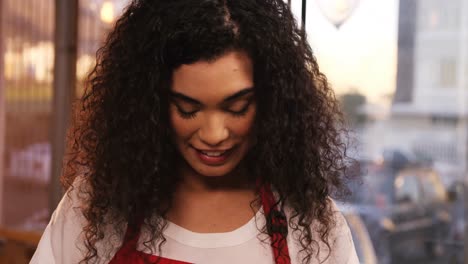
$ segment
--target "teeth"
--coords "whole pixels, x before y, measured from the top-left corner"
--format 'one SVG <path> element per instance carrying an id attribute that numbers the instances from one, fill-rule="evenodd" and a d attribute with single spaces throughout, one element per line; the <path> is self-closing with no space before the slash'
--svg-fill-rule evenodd
<path id="1" fill-rule="evenodd" d="M 208 156 L 214 157 L 218 157 L 225 153 L 226 152 L 203 152 L 202 150 L 202 153 Z"/>

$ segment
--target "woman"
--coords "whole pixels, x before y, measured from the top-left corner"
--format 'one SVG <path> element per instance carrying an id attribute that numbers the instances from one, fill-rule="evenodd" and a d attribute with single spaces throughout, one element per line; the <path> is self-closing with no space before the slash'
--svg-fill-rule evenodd
<path id="1" fill-rule="evenodd" d="M 100 50 L 76 119 L 68 165 L 63 177 L 67 193 L 54 213 L 31 263 L 347 263 L 358 263 L 348 226 L 330 198 L 331 193 L 343 190 L 343 177 L 347 162 L 340 126 L 342 122 L 334 96 L 318 66 L 303 32 L 299 30 L 287 5 L 281 0 L 135 0 L 127 8 Z"/>

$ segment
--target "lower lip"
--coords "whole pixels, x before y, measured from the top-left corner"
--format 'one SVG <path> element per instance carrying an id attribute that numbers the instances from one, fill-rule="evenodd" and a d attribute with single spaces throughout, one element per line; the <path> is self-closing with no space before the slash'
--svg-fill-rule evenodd
<path id="1" fill-rule="evenodd" d="M 224 163 L 229 157 L 233 151 L 234 149 L 235 148 L 231 148 L 223 154 L 215 157 L 206 155 L 196 149 L 194 149 L 199 159 L 204 163 L 208 165 L 214 166 L 215 165 L 220 165 Z"/>

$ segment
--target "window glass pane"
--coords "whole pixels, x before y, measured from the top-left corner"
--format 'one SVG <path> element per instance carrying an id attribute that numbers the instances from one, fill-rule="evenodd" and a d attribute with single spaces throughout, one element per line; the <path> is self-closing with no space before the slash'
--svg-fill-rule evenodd
<path id="1" fill-rule="evenodd" d="M 40 221 L 48 218 L 48 189 L 51 170 L 51 150 L 49 141 L 51 116 L 51 107 L 53 72 L 54 52 L 53 33 L 54 25 L 54 1 L 50 0 L 39 1 L 13 0 L 6 0 L 1 3 L 3 54 L 4 71 L 3 78 L 4 102 L 0 102 L 2 109 L 5 113 L 5 130 L 0 132 L 0 136 L 4 137 L 4 166 L 0 179 L 3 183 L 3 189 L 0 193 L 2 206 L 0 224 L 5 228 L 17 228 L 23 230 L 38 229 L 46 221 Z"/>
<path id="2" fill-rule="evenodd" d="M 28 263 L 35 246 L 48 222 L 51 212 L 49 208 L 52 148 L 50 138 L 53 133 L 51 129 L 52 118 L 54 111 L 52 102 L 53 94 L 54 67 L 55 5 L 57 1 L 51 0 L 30 1 L 26 0 L 1 0 L 0 5 L 1 30 L 0 38 L 2 50 L 1 58 L 3 65 L 0 80 L 0 159 L 0 231 L 0 263 Z M 107 31 L 128 1 L 80 0 L 78 50 L 77 65 L 78 95 L 82 92 L 83 82 L 94 63 L 94 56 Z"/>
<path id="3" fill-rule="evenodd" d="M 0 83 L 0 154 L 0 212 L 0 263 L 28 263 L 30 254 L 47 223 L 50 214 L 49 205 L 49 183 L 51 172 L 51 155 L 50 138 L 51 106 L 54 58 L 54 0 L 33 1 L 23 0 L 2 0 L 0 4 L 0 53 L 1 72 Z"/>
<path id="4" fill-rule="evenodd" d="M 456 59 L 443 59 L 440 61 L 439 76 L 439 84 L 441 88 L 453 88 L 456 86 L 457 80 L 457 66 L 455 60 Z"/>
<path id="5" fill-rule="evenodd" d="M 89 74 L 95 63 L 95 56 L 98 49 L 102 44 L 107 33 L 112 27 L 115 21 L 129 2 L 128 0 L 99 1 L 97 0 L 79 0 L 79 13 L 78 42 L 77 67 L 77 93 L 79 97 L 83 92 L 85 81 Z"/>
<path id="6" fill-rule="evenodd" d="M 394 183 L 395 187 L 395 199 L 397 203 L 405 203 L 409 202 L 414 203 L 419 202 L 420 198 L 420 189 L 418 181 L 415 176 L 401 176 L 397 177 Z"/>
<path id="7" fill-rule="evenodd" d="M 373 219 L 384 210 L 389 218 L 379 219 L 385 226 L 399 228 L 399 222 L 412 221 L 422 224 L 423 218 L 436 219 L 452 217 L 453 221 L 437 227 L 431 222 L 431 231 L 419 232 L 426 241 L 434 241 L 438 238 L 434 235 L 466 221 L 455 212 L 465 211 L 462 198 L 451 204 L 445 198 L 448 189 L 453 183 L 465 182 L 468 171 L 468 0 L 411 0 L 359 1 L 349 16 L 337 26 L 340 9 L 337 4 L 352 6 L 355 1 L 332 0 L 328 1 L 307 1 L 307 19 L 306 28 L 311 46 L 321 68 L 328 78 L 341 103 L 344 112 L 358 141 L 358 147 L 354 158 L 386 165 L 394 171 L 383 176 L 376 172 L 362 173 L 364 185 L 350 185 L 355 192 L 351 200 L 367 221 L 370 234 L 378 241 L 382 239 Z M 394 203 L 394 209 L 402 214 L 397 215 L 388 212 L 375 197 L 387 197 L 384 189 L 375 187 L 385 182 L 382 178 L 389 180 L 393 177 L 394 196 L 390 201 L 412 200 L 418 203 L 410 212 L 402 204 Z M 384 249 L 377 243 L 379 262 L 386 263 L 394 257 L 398 263 L 415 263 L 416 250 L 390 251 L 391 245 Z M 418 187 L 417 177 L 401 177 L 400 170 L 412 167 L 415 176 L 421 176 L 425 197 Z M 458 245 L 462 244 L 462 233 L 458 229 L 443 239 Z M 388 152 L 400 154 L 405 162 L 399 167 L 392 167 L 396 155 L 385 156 Z M 453 259 L 463 259 L 463 247 L 450 247 L 453 252 Z M 319 3 L 327 4 L 330 9 L 336 8 L 334 17 L 324 13 Z M 414 229 L 402 235 L 413 239 Z M 441 258 L 438 263 L 447 263 L 448 259 Z M 400 261 L 400 256 L 405 256 L 408 262 Z M 424 259 L 432 263 L 429 253 Z M 434 202 L 445 202 L 442 207 Z M 428 252 L 421 248 L 420 252 Z"/>
<path id="8" fill-rule="evenodd" d="M 460 26 L 460 13 L 458 12 L 463 0 L 444 1 L 435 0 L 428 0 L 422 5 L 420 5 L 418 17 L 418 26 L 421 31 L 440 31 L 457 30 Z"/>
<path id="9" fill-rule="evenodd" d="M 442 201 L 447 198 L 446 197 L 446 191 L 438 175 L 433 172 L 429 174 L 428 173 L 427 177 L 420 177 L 421 182 L 424 194 L 424 196 L 425 202 L 438 201 Z"/>

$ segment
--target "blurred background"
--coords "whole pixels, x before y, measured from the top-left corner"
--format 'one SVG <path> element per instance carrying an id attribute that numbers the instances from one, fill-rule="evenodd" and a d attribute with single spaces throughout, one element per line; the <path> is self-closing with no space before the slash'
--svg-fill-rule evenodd
<path id="1" fill-rule="evenodd" d="M 361 181 L 348 183 L 354 194 L 349 199 L 338 203 L 350 226 L 361 263 L 464 263 L 465 217 L 465 192 L 468 175 L 468 0 L 289 0 L 297 22 L 305 28 L 321 69 L 329 78 L 352 130 L 351 155 L 360 162 Z M 52 212 L 62 195 L 59 182 L 66 129 L 70 118 L 71 103 L 81 95 L 87 74 L 95 62 L 95 53 L 129 0 L 0 0 L 0 263 L 28 263 Z"/>

